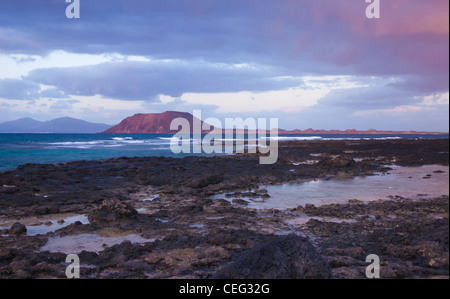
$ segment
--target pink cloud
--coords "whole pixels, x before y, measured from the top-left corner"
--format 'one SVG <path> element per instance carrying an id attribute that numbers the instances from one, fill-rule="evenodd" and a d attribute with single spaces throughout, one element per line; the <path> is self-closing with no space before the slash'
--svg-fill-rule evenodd
<path id="1" fill-rule="evenodd" d="M 355 33 L 366 36 L 379 37 L 386 35 L 406 35 L 429 34 L 449 34 L 449 0 L 380 0 L 381 6 L 381 19 L 366 19 L 365 11 L 369 4 L 362 0 L 352 0 L 344 1 L 326 0 L 324 1 L 315 1 L 311 6 L 311 12 L 316 25 L 319 27 L 333 19 L 339 18 L 349 25 L 349 28 Z M 310 0 L 303 1 L 309 3 Z"/>
<path id="2" fill-rule="evenodd" d="M 414 0 L 399 0 L 395 1 L 383 1 L 383 19 L 373 25 L 373 33 L 377 36 L 390 35 L 394 34 L 403 35 L 429 34 L 433 35 L 436 34 L 440 35 L 449 33 L 449 1 L 445 0 L 430 0 L 426 1 Z"/>
<path id="3" fill-rule="evenodd" d="M 449 52 L 449 0 L 381 0 L 381 19 L 367 19 L 365 11 L 369 4 L 363 0 L 353 0 L 345 1 L 327 0 L 319 1 L 305 0 L 300 3 L 293 4 L 291 0 L 287 2 L 298 6 L 297 10 L 308 4 L 315 34 L 325 40 L 317 42 L 317 48 L 313 55 L 316 59 L 333 63 L 340 66 L 353 65 L 360 73 L 401 74 L 444 75 L 448 78 Z"/>

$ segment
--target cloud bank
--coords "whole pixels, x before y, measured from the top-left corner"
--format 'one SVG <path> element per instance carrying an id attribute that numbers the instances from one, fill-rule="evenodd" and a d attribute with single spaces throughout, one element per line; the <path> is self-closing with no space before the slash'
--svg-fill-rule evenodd
<path id="1" fill-rule="evenodd" d="M 381 19 L 367 19 L 364 12 L 368 4 L 362 0 L 337 1 L 333 0 L 150 0 L 111 0 L 81 1 L 81 18 L 68 20 L 65 15 L 66 2 L 61 0 L 5 0 L 0 3 L 0 91 L 1 122 L 19 116 L 41 116 L 49 118 L 58 113 L 84 115 L 88 120 L 114 123 L 131 113 L 200 108 L 212 114 L 279 117 L 281 126 L 294 129 L 312 127 L 330 129 L 359 128 L 441 130 L 448 128 L 448 100 L 430 101 L 429 98 L 448 98 L 449 84 L 449 2 L 445 0 L 397 0 L 381 1 Z M 48 105 L 49 101 L 59 101 L 60 105 Z"/>

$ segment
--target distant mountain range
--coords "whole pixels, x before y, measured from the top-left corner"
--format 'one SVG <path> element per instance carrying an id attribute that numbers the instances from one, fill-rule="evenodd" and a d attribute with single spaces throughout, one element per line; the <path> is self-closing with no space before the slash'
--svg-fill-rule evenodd
<path id="1" fill-rule="evenodd" d="M 170 125 L 173 119 L 178 118 L 184 118 L 189 121 L 191 128 L 194 118 L 193 114 L 182 112 L 168 111 L 163 113 L 141 114 L 137 114 L 127 118 L 117 125 L 103 132 L 107 134 L 173 134 L 179 132 L 179 130 L 170 130 Z M 400 131 L 378 131 L 373 129 L 362 131 L 352 129 L 343 131 L 339 130 L 315 130 L 311 129 L 303 130 L 287 130 L 279 129 L 278 134 L 292 134 L 290 135 L 299 134 L 317 135 L 330 134 L 356 134 L 379 135 L 384 134 L 388 135 L 403 134 L 431 134 L 436 135 L 449 133 L 435 132 Z"/>
<path id="2" fill-rule="evenodd" d="M 93 133 L 116 134 L 175 134 L 180 130 L 170 130 L 170 125 L 173 119 L 178 118 L 183 118 L 188 120 L 190 127 L 193 128 L 194 115 L 184 112 L 168 111 L 163 113 L 139 114 L 128 117 L 115 126 L 99 123 L 93 123 L 68 117 L 65 117 L 43 122 L 35 120 L 31 118 L 26 118 L 0 123 L 0 133 Z M 278 135 L 309 135 L 342 134 L 388 135 L 405 134 L 411 134 L 422 135 L 427 134 L 436 135 L 449 133 L 437 132 L 398 131 L 378 131 L 373 129 L 361 131 L 352 129 L 343 131 L 339 130 L 316 130 L 312 129 L 302 130 L 287 130 L 279 129 Z M 244 133 L 243 130 L 236 130 L 240 133 Z M 223 132 L 228 132 L 231 130 L 223 130 Z M 206 133 L 209 131 L 204 131 L 201 133 Z"/>
<path id="3" fill-rule="evenodd" d="M 355 134 L 362 135 L 441 135 L 448 134 L 448 132 L 444 133 L 445 132 L 428 132 L 412 131 L 414 130 L 408 131 L 393 131 L 383 130 L 379 131 L 374 129 L 364 130 L 360 130 L 350 129 L 342 131 L 343 130 L 316 130 L 312 129 L 302 130 L 297 130 L 299 129 L 289 131 L 280 129 L 278 134 L 303 135 L 315 135 L 313 134 L 322 135 L 333 135 L 337 134 L 346 135 L 351 135 Z"/>
<path id="4" fill-rule="evenodd" d="M 68 117 L 65 117 L 43 122 L 28 118 L 24 118 L 13 121 L 11 121 L 0 123 L 0 133 L 81 133 L 99 133 L 108 129 L 112 126 L 110 125 L 99 123 L 92 123 L 85 121 Z"/>

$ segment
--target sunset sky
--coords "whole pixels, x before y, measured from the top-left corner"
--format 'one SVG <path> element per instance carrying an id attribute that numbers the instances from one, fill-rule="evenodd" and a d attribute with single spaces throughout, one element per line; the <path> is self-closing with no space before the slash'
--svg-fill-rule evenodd
<path id="1" fill-rule="evenodd" d="M 381 19 L 367 19 L 365 12 L 368 2 L 360 0 L 80 0 L 80 19 L 67 19 L 65 12 L 68 5 L 64 0 L 0 0 L 0 122 L 29 117 L 42 121 L 66 116 L 115 125 L 125 117 L 138 113 L 151 113 L 172 110 L 190 112 L 200 108 L 204 117 L 277 117 L 282 129 L 354 129 L 449 131 L 449 0 L 381 0 Z"/>

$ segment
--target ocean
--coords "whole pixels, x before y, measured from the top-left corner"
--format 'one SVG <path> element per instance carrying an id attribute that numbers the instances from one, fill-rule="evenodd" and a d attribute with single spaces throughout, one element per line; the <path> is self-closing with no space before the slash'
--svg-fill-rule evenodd
<path id="1" fill-rule="evenodd" d="M 29 163 L 38 164 L 53 164 L 81 160 L 104 160 L 112 158 L 127 157 L 159 156 L 170 157 L 183 157 L 188 154 L 174 154 L 170 147 L 171 134 L 56 134 L 0 134 L 0 172 L 14 169 L 20 165 Z M 281 135 L 276 138 L 280 141 L 291 140 L 332 140 L 347 139 L 351 140 L 368 139 L 432 139 L 449 138 L 449 135 Z M 189 154 L 193 155 L 208 155 L 206 154 Z"/>

